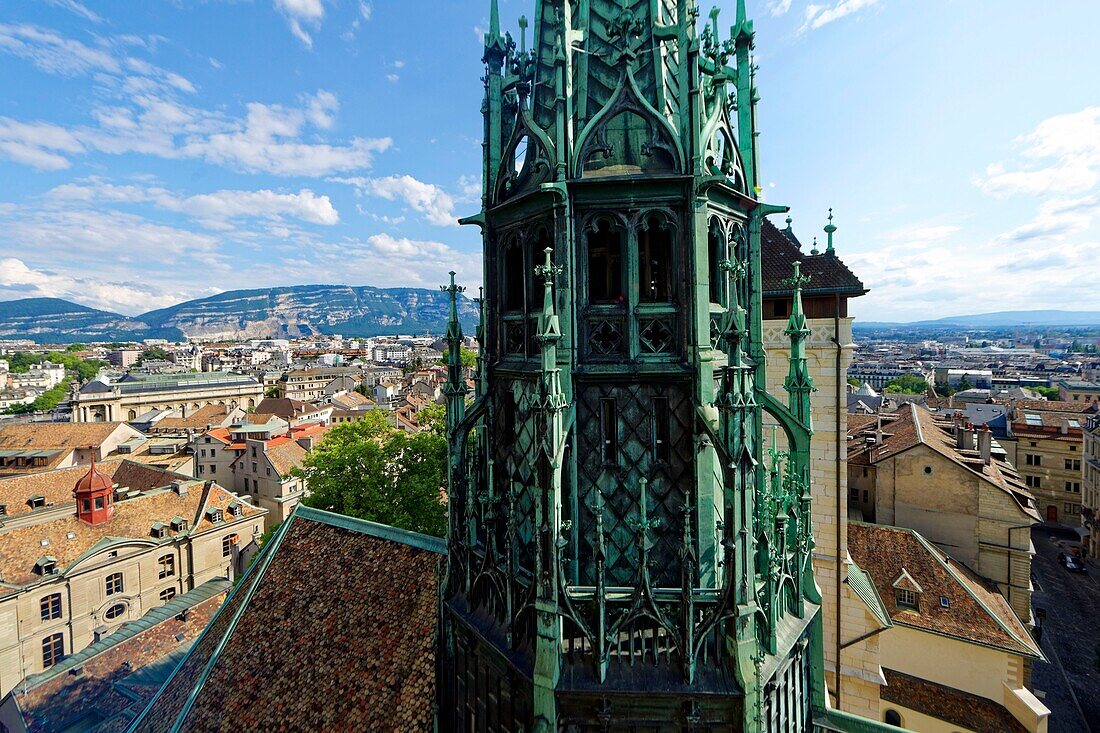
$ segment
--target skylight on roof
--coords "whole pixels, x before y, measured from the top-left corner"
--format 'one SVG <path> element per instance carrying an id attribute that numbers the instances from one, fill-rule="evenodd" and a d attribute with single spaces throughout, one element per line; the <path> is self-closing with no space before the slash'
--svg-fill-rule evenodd
<path id="1" fill-rule="evenodd" d="M 1042 426 L 1042 418 L 1039 414 L 1031 413 L 1025 413 L 1025 420 L 1027 425 L 1032 426 Z"/>
<path id="2" fill-rule="evenodd" d="M 1068 426 L 1072 428 L 1080 428 L 1080 422 L 1075 419 L 1068 419 L 1067 422 Z"/>

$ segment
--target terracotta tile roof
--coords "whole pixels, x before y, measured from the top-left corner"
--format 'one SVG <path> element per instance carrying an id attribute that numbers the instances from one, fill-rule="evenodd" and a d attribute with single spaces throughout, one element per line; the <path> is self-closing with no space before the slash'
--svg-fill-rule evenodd
<path id="1" fill-rule="evenodd" d="M 444 549 L 443 541 L 300 506 L 265 548 L 184 661 L 131 729 L 136 733 L 160 733 L 178 723 L 181 731 L 283 730 L 416 733 L 433 730 L 434 652 L 438 571 Z"/>
<path id="2" fill-rule="evenodd" d="M 989 699 L 904 674 L 890 669 L 882 668 L 887 684 L 879 690 L 882 701 L 917 711 L 976 733 L 1027 733 L 1027 728 L 1014 718 L 1006 708 Z"/>
<path id="3" fill-rule="evenodd" d="M 32 676 L 13 693 L 29 733 L 50 733 L 67 728 L 83 716 L 102 720 L 95 733 L 122 730 L 140 712 L 171 670 L 177 654 L 186 649 L 202 631 L 219 608 L 230 585 L 225 579 L 216 579 L 155 609 L 141 618 L 123 625 L 107 638 L 66 659 L 46 673 Z"/>
<path id="4" fill-rule="evenodd" d="M 0 479 L 0 504 L 7 505 L 7 516 L 15 516 L 32 511 L 28 501 L 32 496 L 43 496 L 47 505 L 59 505 L 74 503 L 73 489 L 79 479 L 88 473 L 89 466 L 82 465 Z M 193 481 L 189 477 L 126 460 L 110 460 L 96 463 L 96 469 L 111 478 L 114 483 L 124 488 L 143 491 L 166 486 L 177 480 Z"/>
<path id="5" fill-rule="evenodd" d="M 916 532 L 909 529 L 850 522 L 848 526 L 848 548 L 854 560 L 872 579 L 894 623 L 1035 658 L 1042 658 L 1042 654 L 1025 627 L 993 584 L 986 581 L 968 568 L 942 552 Z M 920 589 L 919 612 L 897 606 L 895 588 L 899 580 L 906 577 L 915 582 L 901 582 L 901 588 Z M 942 605 L 941 598 L 947 598 L 948 606 Z"/>
<path id="6" fill-rule="evenodd" d="M 311 403 L 285 398 L 265 398 L 255 407 L 255 414 L 263 414 L 274 415 L 286 420 L 321 411 Z"/>
<path id="7" fill-rule="evenodd" d="M 200 532 L 212 527 L 204 512 L 209 508 L 226 509 L 234 500 L 242 505 L 245 518 L 265 511 L 236 498 L 217 484 L 194 481 L 184 486 L 188 489 L 182 496 L 173 489 L 157 489 L 136 497 L 115 502 L 115 515 L 103 524 L 93 525 L 78 520 L 75 513 L 54 519 L 44 517 L 42 521 L 28 526 L 12 527 L 0 531 L 0 578 L 8 585 L 29 585 L 41 579 L 34 571 L 34 563 L 44 555 L 54 556 L 61 571 L 101 542 L 120 538 L 151 539 L 151 529 L 154 522 L 169 524 L 174 517 L 181 516 L 189 520 L 191 532 Z M 225 512 L 226 524 L 236 521 Z M 176 536 L 176 532 L 169 531 L 169 536 Z"/>
<path id="8" fill-rule="evenodd" d="M 267 447 L 266 454 L 272 465 L 281 478 L 286 478 L 295 467 L 300 467 L 309 453 L 296 441 L 287 439 L 286 442 L 270 441 Z"/>
<path id="9" fill-rule="evenodd" d="M 167 417 L 156 423 L 155 428 L 160 432 L 168 430 L 204 429 L 212 425 L 220 425 L 226 420 L 229 414 L 229 409 L 221 405 L 207 405 L 185 417 Z"/>
<path id="10" fill-rule="evenodd" d="M 849 419 L 847 454 L 849 462 L 858 465 L 876 464 L 919 445 L 924 445 L 1005 492 L 1011 497 L 1025 514 L 1038 521 L 1040 517 L 1034 505 L 1034 497 L 1013 467 L 1006 462 L 994 459 L 988 464 L 984 464 L 976 450 L 959 449 L 956 439 L 952 436 L 950 420 L 914 403 L 907 403 L 898 407 L 896 412 L 882 415 L 882 442 L 873 442 L 878 423 Z"/>
<path id="11" fill-rule="evenodd" d="M 811 254 L 807 251 L 802 251 L 796 238 L 789 236 L 765 218 L 761 230 L 761 278 L 764 297 L 772 297 L 792 294 L 792 287 L 782 282 L 792 276 L 792 263 L 797 260 L 801 262 L 801 273 L 811 278 L 803 290 L 804 295 L 819 292 L 839 292 L 854 296 L 863 295 L 867 290 L 862 283 L 834 253 Z"/>
<path id="12" fill-rule="evenodd" d="M 1098 411 L 1098 404 L 1094 402 L 1064 401 L 1054 400 L 1013 400 L 1007 403 L 1016 407 L 1018 411 L 1026 410 L 1044 412 L 1051 411 L 1073 413 L 1094 413 Z"/>
<path id="13" fill-rule="evenodd" d="M 0 449 L 83 448 L 93 445 L 98 446 L 107 440 L 124 423 L 116 422 L 102 423 L 32 423 L 3 425 L 0 429 Z"/>

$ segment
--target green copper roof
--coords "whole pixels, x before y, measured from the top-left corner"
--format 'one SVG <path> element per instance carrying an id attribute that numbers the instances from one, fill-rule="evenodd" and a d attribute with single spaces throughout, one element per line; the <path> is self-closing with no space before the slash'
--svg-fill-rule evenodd
<path id="1" fill-rule="evenodd" d="M 882 626 L 888 628 L 893 626 L 890 616 L 870 577 L 866 572 L 853 562 L 849 565 L 848 576 L 846 581 L 850 587 L 863 602 L 869 611 Z"/>

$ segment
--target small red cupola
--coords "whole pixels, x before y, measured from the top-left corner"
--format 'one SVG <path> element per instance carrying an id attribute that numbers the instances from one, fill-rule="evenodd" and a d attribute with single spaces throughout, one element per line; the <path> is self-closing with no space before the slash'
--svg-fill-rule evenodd
<path id="1" fill-rule="evenodd" d="M 114 490 L 111 478 L 96 470 L 93 456 L 88 473 L 79 480 L 74 488 L 74 494 L 76 499 L 78 519 L 93 525 L 99 524 L 110 520 L 114 513 Z"/>

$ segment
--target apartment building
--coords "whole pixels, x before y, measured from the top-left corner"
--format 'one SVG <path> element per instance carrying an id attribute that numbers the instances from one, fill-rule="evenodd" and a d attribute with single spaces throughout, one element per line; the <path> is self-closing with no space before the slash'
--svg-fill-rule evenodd
<path id="1" fill-rule="evenodd" d="M 105 637 L 125 623 L 216 577 L 232 579 L 255 550 L 254 540 L 262 534 L 266 511 L 236 497 L 213 482 L 203 482 L 124 461 L 54 471 L 0 481 L 0 496 L 7 512 L 0 523 L 0 573 L 4 581 L 0 596 L 0 695 L 8 692 L 26 676 L 46 671 L 68 656 Z"/>
<path id="2" fill-rule="evenodd" d="M 1090 406 L 1096 403 L 1045 403 L 1038 400 L 1016 403 L 1012 415 L 1011 430 L 1015 439 L 1016 467 L 1034 497 L 1043 522 L 1079 525 L 1082 506 L 1084 428 L 1089 416 L 1080 409 L 1072 411 L 1044 409 L 1044 405 L 1059 407 Z"/>
<path id="3" fill-rule="evenodd" d="M 1031 624 L 1031 555 L 1030 527 L 1040 520 L 1032 493 L 987 429 L 976 430 L 960 416 L 942 416 L 910 403 L 891 415 L 850 416 L 848 438 L 848 505 L 868 522 L 914 529 L 946 553 L 995 583 L 1018 616 Z"/>

